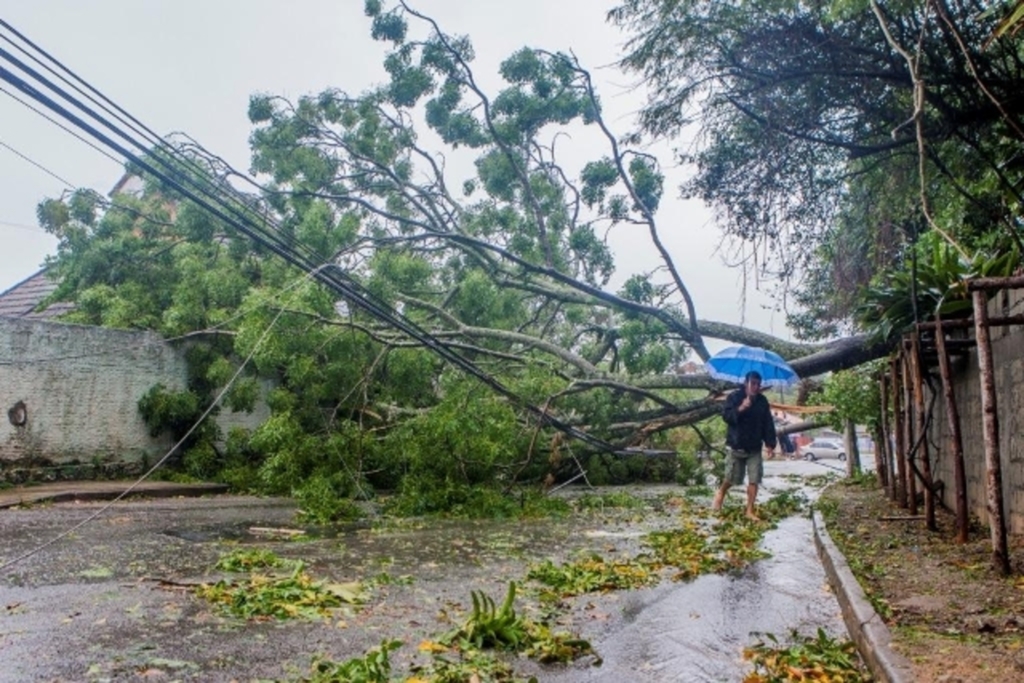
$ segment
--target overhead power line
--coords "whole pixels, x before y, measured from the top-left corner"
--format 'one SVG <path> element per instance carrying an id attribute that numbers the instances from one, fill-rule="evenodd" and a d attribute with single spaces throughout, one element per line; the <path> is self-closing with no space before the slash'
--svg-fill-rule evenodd
<path id="1" fill-rule="evenodd" d="M 15 101 L 69 134 L 99 153 L 111 160 L 119 166 L 123 166 L 123 160 L 119 159 L 62 123 L 13 93 L 6 88 L 0 87 L 0 92 L 2 92 Z"/>
<path id="2" fill-rule="evenodd" d="M 11 153 L 53 178 L 57 180 L 70 189 L 74 189 L 74 186 L 68 181 L 56 173 L 50 170 L 41 164 L 1 140 L 0 141 L 0 146 L 6 149 Z"/>
<path id="3" fill-rule="evenodd" d="M 257 214 L 251 197 L 243 196 L 224 182 L 209 178 L 209 172 L 194 159 L 183 154 L 7 23 L 0 19 L 0 24 L 28 47 L 1 33 L 3 40 L 119 122 L 115 122 L 7 50 L 0 48 L 0 62 L 5 62 L 15 70 L 0 66 L 0 78 L 27 97 L 49 110 L 108 149 L 125 158 L 146 174 L 158 179 L 217 218 L 291 264 L 314 276 L 317 280 L 372 316 L 417 340 L 430 350 L 536 416 L 545 423 L 602 451 L 616 452 L 613 445 L 554 417 L 517 394 L 440 340 L 377 298 L 335 264 L 325 267 L 321 258 L 306 245 L 284 234 L 271 216 Z"/>

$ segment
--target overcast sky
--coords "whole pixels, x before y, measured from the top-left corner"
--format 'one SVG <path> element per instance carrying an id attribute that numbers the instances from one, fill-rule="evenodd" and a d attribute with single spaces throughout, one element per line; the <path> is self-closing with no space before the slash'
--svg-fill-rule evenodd
<path id="1" fill-rule="evenodd" d="M 240 169 L 249 167 L 247 104 L 251 93 L 264 92 L 294 98 L 333 86 L 355 94 L 385 79 L 381 63 L 385 47 L 369 39 L 369 22 L 362 12 L 362 0 L 36 0 L 4 3 L 0 16 L 159 134 L 184 131 Z M 631 78 L 612 67 L 626 37 L 603 19 L 612 2 L 601 0 L 420 0 L 413 5 L 437 19 L 446 32 L 469 34 L 477 53 L 477 68 L 485 86 L 496 86 L 495 67 L 509 53 L 522 46 L 574 51 L 584 65 L 592 69 L 610 123 L 619 134 L 629 130 L 644 97 Z M 35 207 L 42 198 L 59 196 L 66 185 L 3 147 L 10 146 L 74 186 L 108 192 L 122 172 L 117 165 L 0 92 L 0 292 L 32 274 L 55 248 L 54 240 L 36 226 Z M 673 167 L 670 143 L 651 147 L 667 168 L 668 184 L 658 217 L 664 240 L 693 296 L 699 317 L 750 326 L 788 339 L 783 313 L 772 313 L 769 298 L 749 285 L 745 294 L 741 271 L 726 267 L 716 249 L 721 238 L 709 211 L 699 203 L 679 201 L 675 187 L 686 170 Z M 654 250 L 646 236 L 624 226 L 608 235 L 618 263 L 613 286 L 631 274 L 656 266 Z M 596 158 L 604 149 L 578 149 L 590 141 L 577 138 L 574 154 Z"/>

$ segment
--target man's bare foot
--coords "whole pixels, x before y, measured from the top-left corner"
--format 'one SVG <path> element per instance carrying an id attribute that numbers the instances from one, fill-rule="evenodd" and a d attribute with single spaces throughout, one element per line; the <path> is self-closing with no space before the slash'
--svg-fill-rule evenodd
<path id="1" fill-rule="evenodd" d="M 745 516 L 749 519 L 753 521 L 761 521 L 761 518 L 753 511 L 747 510 Z"/>
<path id="2" fill-rule="evenodd" d="M 712 510 L 717 512 L 721 510 L 724 500 L 724 494 L 721 490 L 717 490 L 715 494 L 712 504 Z"/>

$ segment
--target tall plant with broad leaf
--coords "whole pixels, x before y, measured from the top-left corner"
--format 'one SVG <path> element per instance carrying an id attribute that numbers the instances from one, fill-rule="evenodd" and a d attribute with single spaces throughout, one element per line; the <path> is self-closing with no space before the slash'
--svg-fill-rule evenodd
<path id="1" fill-rule="evenodd" d="M 1003 249 L 979 250 L 967 259 L 937 234 L 927 233 L 913 247 L 917 259 L 906 258 L 901 268 L 881 273 L 863 290 L 862 302 L 857 311 L 858 322 L 866 329 L 885 340 L 904 331 L 916 321 L 926 320 L 938 315 L 944 318 L 954 318 L 968 315 L 972 306 L 966 283 L 970 278 L 1008 276 L 1021 265 L 1021 253 L 1015 244 Z"/>

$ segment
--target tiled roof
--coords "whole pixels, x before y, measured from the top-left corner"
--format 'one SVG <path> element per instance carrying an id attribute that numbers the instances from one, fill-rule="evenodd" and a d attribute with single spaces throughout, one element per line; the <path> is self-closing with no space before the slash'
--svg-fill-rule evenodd
<path id="1" fill-rule="evenodd" d="M 41 270 L 4 292 L 0 294 L 0 317 L 12 317 L 30 319 L 52 319 L 73 309 L 74 305 L 69 302 L 58 302 L 53 304 L 41 311 L 35 311 L 36 307 L 57 288 L 57 283 L 48 277 L 45 270 Z"/>

